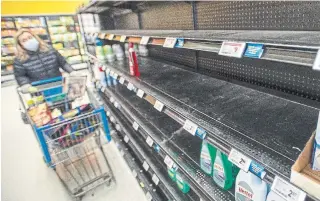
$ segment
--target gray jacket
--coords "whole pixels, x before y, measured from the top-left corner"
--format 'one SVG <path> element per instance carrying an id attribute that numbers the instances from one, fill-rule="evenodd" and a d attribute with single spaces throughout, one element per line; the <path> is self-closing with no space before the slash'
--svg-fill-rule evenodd
<path id="1" fill-rule="evenodd" d="M 41 52 L 34 52 L 28 51 L 29 58 L 25 61 L 21 61 L 15 57 L 14 64 L 14 74 L 18 84 L 21 86 L 26 84 L 30 84 L 32 82 L 50 78 L 61 76 L 61 71 L 60 73 L 59 68 L 61 68 L 65 71 L 69 73 L 73 71 L 73 68 L 68 64 L 63 56 L 59 52 L 52 48 L 50 48 L 49 51 L 43 53 Z"/>

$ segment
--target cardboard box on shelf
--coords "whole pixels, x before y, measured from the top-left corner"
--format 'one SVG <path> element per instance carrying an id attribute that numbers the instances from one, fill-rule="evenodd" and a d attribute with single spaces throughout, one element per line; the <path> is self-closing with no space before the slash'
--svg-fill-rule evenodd
<path id="1" fill-rule="evenodd" d="M 311 161 L 312 155 L 315 136 L 315 132 L 314 132 L 296 161 L 292 167 L 291 170 L 291 176 L 290 181 L 294 184 L 302 189 L 310 195 L 314 196 L 318 199 L 320 199 L 320 190 L 319 192 L 320 184 L 320 171 L 312 170 L 311 165 Z"/>

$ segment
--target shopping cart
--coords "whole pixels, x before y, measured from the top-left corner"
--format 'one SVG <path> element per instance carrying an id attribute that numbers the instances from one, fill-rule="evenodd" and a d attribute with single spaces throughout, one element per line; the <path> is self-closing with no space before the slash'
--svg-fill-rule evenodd
<path id="1" fill-rule="evenodd" d="M 54 169 L 62 182 L 69 192 L 76 200 L 80 200 L 85 193 L 103 184 L 110 185 L 114 178 L 107 160 L 104 153 L 102 145 L 110 141 L 111 139 L 109 131 L 107 118 L 103 108 L 94 108 L 90 105 L 87 105 L 73 109 L 79 115 L 68 118 L 62 115 L 49 121 L 46 125 L 38 126 L 34 123 L 28 113 L 28 105 L 26 101 L 27 96 L 19 92 L 19 96 L 23 106 L 26 115 L 35 133 L 41 149 L 43 153 L 44 160 L 46 164 Z M 67 95 L 63 93 L 62 86 L 62 77 L 32 83 L 33 86 L 37 86 L 39 92 L 29 95 L 29 98 L 33 96 L 41 94 L 44 98 L 51 111 L 57 108 L 63 111 L 70 111 L 72 100 L 68 99 Z"/>

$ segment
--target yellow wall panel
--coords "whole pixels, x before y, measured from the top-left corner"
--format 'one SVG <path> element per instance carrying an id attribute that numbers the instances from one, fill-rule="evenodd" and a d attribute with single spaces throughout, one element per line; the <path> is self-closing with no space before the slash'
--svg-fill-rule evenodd
<path id="1" fill-rule="evenodd" d="M 41 0 L 43 1 L 2 1 L 1 4 L 2 4 L 1 9 L 1 15 L 10 15 L 14 16 L 25 15 L 37 15 L 37 14 L 41 15 L 52 14 L 50 15 L 61 14 L 75 14 L 76 11 L 79 6 L 84 3 L 88 1 L 87 0 L 65 1 L 45 1 Z"/>

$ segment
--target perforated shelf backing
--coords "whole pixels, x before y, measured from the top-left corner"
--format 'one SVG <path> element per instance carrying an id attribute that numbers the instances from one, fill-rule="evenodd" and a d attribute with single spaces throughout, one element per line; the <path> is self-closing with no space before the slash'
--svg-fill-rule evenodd
<path id="1" fill-rule="evenodd" d="M 138 13 L 130 13 L 128 14 L 117 16 L 114 17 L 115 25 L 115 29 L 122 29 L 126 30 L 135 29 L 139 29 Z"/>
<path id="2" fill-rule="evenodd" d="M 261 1 L 217 1 L 212 2 L 197 2 L 197 9 L 198 29 L 218 29 L 241 30 L 296 30 L 313 31 L 320 30 L 320 2 L 318 1 Z"/>

